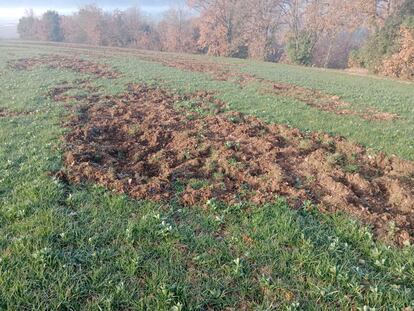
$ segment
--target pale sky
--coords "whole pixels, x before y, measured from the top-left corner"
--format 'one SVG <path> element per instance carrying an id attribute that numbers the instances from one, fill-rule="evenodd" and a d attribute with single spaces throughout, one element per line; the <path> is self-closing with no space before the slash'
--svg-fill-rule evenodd
<path id="1" fill-rule="evenodd" d="M 12 38 L 17 37 L 16 28 L 17 23 L 20 17 L 24 16 L 27 9 L 33 9 L 35 15 L 41 15 L 46 11 L 50 9 L 55 10 L 61 14 L 70 14 L 74 12 L 80 7 L 87 4 L 95 4 L 105 10 L 113 10 L 117 8 L 122 9 L 135 6 L 139 7 L 144 13 L 154 16 L 158 16 L 169 8 L 181 6 L 185 3 L 185 0 L 52 0 L 0 0 L 0 38 Z"/>
<path id="2" fill-rule="evenodd" d="M 139 7 L 145 12 L 149 14 L 158 14 L 173 6 L 179 6 L 184 4 L 186 0 L 94 0 L 56 0 L 52 1 L 38 0 L 0 0 L 0 19 L 15 20 L 19 18 L 25 14 L 25 10 L 29 9 L 33 9 L 34 13 L 40 15 L 49 9 L 55 10 L 62 14 L 69 14 L 75 11 L 80 7 L 87 4 L 95 4 L 106 10 L 112 10 L 117 8 L 122 9 L 135 6 Z"/>

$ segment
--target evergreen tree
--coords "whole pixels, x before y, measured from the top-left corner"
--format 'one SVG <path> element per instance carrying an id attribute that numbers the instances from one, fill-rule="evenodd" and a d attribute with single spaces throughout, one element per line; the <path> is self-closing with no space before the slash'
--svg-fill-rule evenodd
<path id="1" fill-rule="evenodd" d="M 63 41 L 63 36 L 60 21 L 61 23 L 59 14 L 55 11 L 47 11 L 47 12 L 43 14 L 42 21 L 44 29 L 45 34 L 44 32 L 45 37 L 48 41 L 52 41 L 59 42 Z"/>

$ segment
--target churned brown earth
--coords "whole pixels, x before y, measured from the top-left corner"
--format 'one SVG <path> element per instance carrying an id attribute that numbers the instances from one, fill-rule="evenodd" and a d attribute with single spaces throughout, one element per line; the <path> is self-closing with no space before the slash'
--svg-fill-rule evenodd
<path id="1" fill-rule="evenodd" d="M 51 90 L 49 95 L 53 100 L 61 102 L 77 102 L 78 110 L 68 125 L 71 131 L 66 135 L 65 170 L 58 175 L 74 183 L 95 182 L 138 199 L 167 200 L 176 197 L 187 206 L 198 204 L 208 206 L 212 199 L 232 203 L 247 201 L 259 204 L 269 202 L 280 196 L 286 197 L 291 205 L 297 208 L 307 206 L 312 202 L 323 212 L 343 211 L 372 226 L 377 237 L 388 242 L 403 244 L 414 241 L 414 163 L 393 157 L 386 157 L 382 154 L 371 155 L 363 148 L 345 140 L 318 133 L 308 134 L 281 125 L 269 125 L 254 117 L 248 117 L 238 113 L 223 113 L 227 105 L 214 97 L 214 92 L 199 92 L 195 94 L 177 95 L 162 89 L 140 85 L 130 85 L 126 93 L 116 96 L 100 95 L 88 80 L 78 80 L 72 85 L 62 83 Z M 262 81 L 266 87 L 265 91 L 297 99 L 317 108 L 340 114 L 356 114 L 340 98 L 317 91 L 287 84 L 277 84 L 247 75 L 236 79 L 242 87 L 250 81 Z M 17 70 L 28 70 L 41 65 L 91 74 L 97 77 L 115 78 L 120 75 L 106 66 L 79 59 L 59 56 L 42 56 L 34 59 L 22 59 L 8 65 Z M 369 115 L 358 115 L 364 118 L 377 121 L 390 120 L 398 116 L 391 117 L 368 108 Z M 213 68 L 194 63 L 189 69 L 185 62 L 180 62 L 179 68 L 199 71 Z M 88 95 L 69 96 L 65 93 L 73 88 L 85 90 Z M 232 79 L 236 77 L 230 70 L 224 69 L 221 74 L 222 79 Z M 2 110 L 0 115 L 9 113 Z M 222 69 L 214 68 L 212 72 Z"/>
<path id="2" fill-rule="evenodd" d="M 89 101 L 92 101 L 92 94 L 96 93 L 99 89 L 91 84 L 91 81 L 87 79 L 79 79 L 75 80 L 73 84 L 69 84 L 69 83 L 65 81 L 60 84 L 55 86 L 49 91 L 48 96 L 55 101 L 60 102 L 68 102 L 69 100 L 76 101 L 80 101 L 87 97 L 89 98 Z M 80 90 L 86 91 L 88 95 L 77 95 L 69 96 L 65 93 L 71 90 Z"/>
<path id="3" fill-rule="evenodd" d="M 167 66 L 177 68 L 183 70 L 205 73 L 212 75 L 216 80 L 222 81 L 226 81 L 233 78 L 240 76 L 232 71 L 230 67 L 223 64 L 219 64 L 214 62 L 202 62 L 194 60 L 195 61 L 187 60 L 183 59 L 183 60 L 176 59 L 162 58 L 157 58 L 151 57 L 150 60 L 157 61 Z"/>
<path id="4" fill-rule="evenodd" d="M 35 114 L 37 112 L 35 111 L 14 111 L 8 110 L 4 108 L 0 108 L 0 118 L 11 117 L 13 117 L 27 115 Z"/>
<path id="5" fill-rule="evenodd" d="M 28 58 L 23 58 L 13 62 L 9 62 L 8 68 L 15 70 L 30 70 L 36 67 L 41 66 L 47 66 L 54 69 L 64 69 L 86 74 L 91 74 L 95 75 L 99 77 L 112 79 L 120 76 L 120 73 L 111 69 L 105 64 L 97 63 L 85 60 L 80 58 L 74 57 L 69 57 L 58 55 L 42 55 L 38 57 Z"/>
<path id="6" fill-rule="evenodd" d="M 138 53 L 139 58 L 160 63 L 166 66 L 194 72 L 207 73 L 215 79 L 221 81 L 236 81 L 242 88 L 252 82 L 257 82 L 261 84 L 263 93 L 292 98 L 302 102 L 319 110 L 340 115 L 349 115 L 356 116 L 369 121 L 390 121 L 400 118 L 397 114 L 387 112 L 379 111 L 373 107 L 369 107 L 362 111 L 357 111 L 353 109 L 351 103 L 344 101 L 338 96 L 327 94 L 321 91 L 286 83 L 278 83 L 260 78 L 250 74 L 241 72 L 233 65 L 203 60 L 182 59 L 165 55 Z M 93 62 L 74 57 L 69 57 L 58 55 L 42 55 L 35 58 L 24 58 L 9 63 L 8 67 L 15 70 L 29 70 L 42 65 L 46 65 L 51 68 L 57 68 L 71 70 L 82 73 L 91 74 L 103 78 L 116 78 L 120 76 L 119 72 L 110 69 L 107 65 Z"/>
<path id="7" fill-rule="evenodd" d="M 319 133 L 305 134 L 296 129 L 278 125 L 269 125 L 254 117 L 248 117 L 238 113 L 223 113 L 223 103 L 215 99 L 213 94 L 207 92 L 185 95 L 175 95 L 163 89 L 141 85 L 131 85 L 125 93 L 115 96 L 90 96 L 79 101 L 79 109 L 68 124 L 70 131 L 66 136 L 65 177 L 73 183 L 95 182 L 138 199 L 167 200 L 176 197 L 187 206 L 198 204 L 208 207 L 212 200 L 234 203 L 248 201 L 259 204 L 273 201 L 278 196 L 286 197 L 291 205 L 297 208 L 313 203 L 323 212 L 342 211 L 372 226 L 377 237 L 385 241 L 403 244 L 414 240 L 414 163 L 381 154 L 371 155 L 363 148 L 345 140 Z M 182 109 L 180 103 L 192 101 L 197 112 Z M 55 99 L 65 100 L 64 91 Z"/>
<path id="8" fill-rule="evenodd" d="M 397 114 L 379 111 L 371 107 L 361 111 L 353 110 L 350 103 L 344 101 L 338 96 L 329 95 L 314 89 L 309 89 L 291 84 L 281 83 L 272 83 L 271 87 L 265 90 L 266 93 L 274 94 L 285 97 L 290 97 L 305 103 L 308 105 L 323 111 L 330 112 L 339 115 L 349 115 L 356 116 L 369 121 L 391 121 L 400 118 Z"/>
<path id="9" fill-rule="evenodd" d="M 351 103 L 344 101 L 338 96 L 328 94 L 318 90 L 303 87 L 291 84 L 276 82 L 257 77 L 247 73 L 241 72 L 234 66 L 226 64 L 203 60 L 181 59 L 177 57 L 170 57 L 166 55 L 153 55 L 141 54 L 140 58 L 160 63 L 166 66 L 194 72 L 207 73 L 215 79 L 221 81 L 236 81 L 242 88 L 252 82 L 257 82 L 261 84 L 263 93 L 276 95 L 295 99 L 322 111 L 333 113 L 339 115 L 349 115 L 356 116 L 369 121 L 391 121 L 399 118 L 398 114 L 380 111 L 372 107 L 370 107 L 362 111 L 353 110 Z"/>
<path id="10" fill-rule="evenodd" d="M 8 116 L 8 113 L 5 109 L 1 108 L 0 109 L 0 117 L 4 117 Z"/>

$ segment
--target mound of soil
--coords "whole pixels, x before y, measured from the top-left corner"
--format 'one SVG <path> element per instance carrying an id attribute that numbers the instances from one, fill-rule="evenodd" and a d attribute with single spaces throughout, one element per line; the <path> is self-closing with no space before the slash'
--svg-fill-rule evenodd
<path id="1" fill-rule="evenodd" d="M 204 204 L 217 200 L 234 203 L 246 200 L 259 204 L 272 201 L 278 196 L 286 196 L 293 207 L 302 207 L 306 201 L 311 201 L 326 211 L 343 211 L 373 226 L 376 234 L 381 239 L 402 244 L 414 239 L 414 163 L 382 155 L 369 155 L 362 147 L 349 143 L 344 139 L 316 133 L 308 134 L 283 126 L 266 124 L 259 119 L 236 113 L 220 113 L 203 116 L 178 109 L 180 102 L 190 100 L 197 102 L 202 106 L 216 104 L 214 97 L 208 92 L 179 97 L 162 89 L 136 85 L 131 85 L 126 93 L 116 96 L 93 97 L 86 100 L 69 124 L 71 131 L 66 135 L 67 149 L 64 158 L 68 180 L 76 183 L 92 181 L 139 199 L 167 200 L 177 195 L 184 205 Z"/>
<path id="2" fill-rule="evenodd" d="M 54 69 L 64 69 L 86 74 L 92 74 L 96 76 L 104 78 L 113 79 L 119 77 L 120 73 L 110 69 L 107 65 L 93 62 L 78 58 L 74 58 L 57 55 L 43 55 L 33 58 L 23 58 L 13 62 L 9 62 L 8 67 L 9 69 L 18 70 L 30 70 L 36 67 L 44 65 Z"/>

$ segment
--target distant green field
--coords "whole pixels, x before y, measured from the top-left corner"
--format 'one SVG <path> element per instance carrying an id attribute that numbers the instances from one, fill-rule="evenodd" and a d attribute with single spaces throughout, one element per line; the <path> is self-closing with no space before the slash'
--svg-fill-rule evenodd
<path id="1" fill-rule="evenodd" d="M 115 80 L 97 79 L 91 83 L 101 86 L 100 92 L 115 94 L 124 91 L 129 83 L 157 84 L 181 93 L 199 90 L 216 90 L 217 97 L 229 104 L 229 109 L 257 116 L 268 122 L 285 124 L 305 130 L 326 132 L 341 135 L 375 150 L 414 161 L 414 85 L 404 82 L 351 75 L 339 72 L 267 63 L 180 55 L 181 58 L 230 64 L 238 70 L 264 79 L 317 89 L 350 102 L 356 111 L 368 105 L 380 111 L 398 114 L 400 119 L 389 121 L 368 121 L 355 116 L 342 116 L 318 110 L 298 100 L 261 93 L 259 83 L 252 83 L 242 87 L 232 80 L 220 81 L 205 73 L 185 71 L 145 59 L 131 50 L 45 45 L 34 43 L 0 41 L 0 107 L 12 111 L 33 113 L 0 118 L 0 310 L 11 310 L 340 310 L 411 310 L 414 306 L 414 250 L 412 246 L 398 248 L 374 241 L 371 230 L 341 214 L 323 214 L 314 209 L 291 210 L 283 198 L 261 207 L 247 202 L 235 205 L 216 204 L 210 209 L 199 207 L 185 208 L 175 200 L 161 204 L 147 201 L 137 201 L 94 185 L 67 185 L 47 174 L 62 167 L 62 136 L 65 130 L 61 122 L 69 115 L 64 106 L 53 102 L 47 94 L 53 86 L 88 76 L 71 71 L 37 67 L 29 71 L 9 70 L 7 65 L 9 61 L 45 53 L 70 55 L 108 64 L 123 74 Z M 246 244 L 246 236 L 255 242 Z"/>

